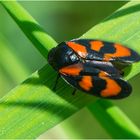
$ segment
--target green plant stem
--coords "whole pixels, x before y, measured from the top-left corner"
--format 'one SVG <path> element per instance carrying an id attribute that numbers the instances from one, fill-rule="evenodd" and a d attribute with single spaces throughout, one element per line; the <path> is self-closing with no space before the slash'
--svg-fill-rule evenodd
<path id="1" fill-rule="evenodd" d="M 31 17 L 21 5 L 14 1 L 1 1 L 1 3 L 12 17 L 16 22 L 21 29 L 34 45 L 46 59 L 47 57 L 48 51 L 53 47 L 55 47 L 57 43 L 56 42 L 54 39 L 47 34 L 46 33 L 37 22 L 37 21 Z"/>
<path id="2" fill-rule="evenodd" d="M 113 138 L 140 138 L 140 131 L 132 122 L 119 108 L 115 106 L 110 102 L 109 102 L 106 100 L 97 100 L 97 101 L 88 105 L 88 108 L 90 111 L 96 118 L 99 122 L 111 136 Z"/>

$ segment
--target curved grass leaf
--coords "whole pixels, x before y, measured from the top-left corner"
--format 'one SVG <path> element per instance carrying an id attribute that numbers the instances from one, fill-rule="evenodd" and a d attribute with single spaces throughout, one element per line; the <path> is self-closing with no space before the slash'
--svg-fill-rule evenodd
<path id="1" fill-rule="evenodd" d="M 46 59 L 49 49 L 56 46 L 56 41 L 53 39 L 47 34 L 46 33 L 37 22 L 36 20 L 32 18 L 32 16 L 27 13 L 25 9 L 16 2 L 12 1 L 8 2 L 1 1 L 1 3 L 12 17 L 21 29 L 25 34 L 31 41 L 34 45 Z"/>
<path id="2" fill-rule="evenodd" d="M 76 96 L 71 96 L 72 89 L 62 81 L 59 82 L 56 92 L 52 90 L 56 75 L 56 73 L 47 65 L 39 71 L 34 74 L 21 84 L 14 89 L 3 98 L 1 99 L 0 104 L 1 119 L 0 128 L 0 138 L 35 138 L 45 131 L 56 125 L 89 103 L 97 100 L 97 98 L 92 97 L 88 95 L 82 94 L 81 92 L 77 92 Z M 139 7 L 139 2 L 136 3 L 130 2 L 128 4 L 118 11 L 113 15 L 100 24 L 96 26 L 88 32 L 81 37 L 84 38 L 95 38 L 113 41 L 127 44 L 134 49 L 140 51 L 135 42 L 140 43 L 139 39 L 137 39 L 139 34 L 138 30 L 140 26 L 139 18 L 140 14 L 138 10 L 132 11 L 133 7 Z M 31 41 L 32 41 L 38 50 L 46 57 L 47 52 L 49 52 L 44 49 L 54 47 L 55 41 L 47 35 L 43 31 L 35 20 L 19 5 L 15 2 L 7 2 L 1 1 L 2 4 Z M 124 114 L 117 111 L 121 121 L 125 120 L 125 124 L 131 124 L 126 126 L 120 130 L 114 130 L 122 134 L 120 138 L 140 138 L 140 133 L 138 129 L 126 118 Z M 118 128 L 118 123 L 114 124 L 112 122 L 117 120 L 114 113 L 110 110 L 105 110 L 103 107 L 105 104 L 99 104 L 102 108 L 99 113 L 105 117 L 110 114 L 111 119 L 109 123 L 115 128 Z M 131 72 L 126 78 L 128 79 L 140 72 L 137 68 L 140 64 L 138 63 L 133 65 Z M 113 137 L 117 137 L 116 134 L 110 131 L 111 127 L 107 127 L 108 123 L 103 123 L 103 125 L 106 129 Z M 128 133 L 121 133 L 121 131 L 125 131 L 127 127 Z M 131 22 L 135 19 L 135 23 Z M 96 106 L 96 102 L 92 107 Z M 131 130 L 131 126 L 133 126 L 133 130 Z M 108 109 L 111 107 L 107 106 Z M 92 110 L 93 109 L 89 107 Z"/>

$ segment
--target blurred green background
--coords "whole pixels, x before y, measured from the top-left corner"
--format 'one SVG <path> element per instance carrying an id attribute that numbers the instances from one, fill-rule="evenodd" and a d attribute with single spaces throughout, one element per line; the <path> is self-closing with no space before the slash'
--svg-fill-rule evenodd
<path id="1" fill-rule="evenodd" d="M 76 38 L 80 36 L 92 27 L 100 22 L 120 7 L 126 3 L 126 1 L 118 1 L 114 2 L 108 1 L 97 2 L 93 1 L 89 2 L 76 2 L 72 1 L 66 2 L 52 2 L 46 1 L 38 2 L 40 1 L 32 2 L 19 2 L 40 24 L 46 31 L 49 34 L 59 43 L 65 40 L 70 40 Z M 39 69 L 44 66 L 47 62 L 46 61 L 37 50 L 36 50 L 16 24 L 11 18 L 1 5 L 0 8 L 0 69 L 0 97 L 4 96 L 5 94 L 35 71 Z M 97 122 L 86 108 L 85 108 L 80 111 L 54 128 L 53 128 L 41 136 L 40 138 L 101 138 L 110 138 L 109 136 Z M 135 94 L 126 99 L 117 101 L 112 101 L 117 105 L 125 112 L 136 125 L 140 127 L 140 123 L 139 118 L 140 118 L 140 114 L 138 110 L 140 97 L 138 83 L 137 81 L 140 81 L 140 75 L 134 78 L 129 82 L 132 84 Z"/>

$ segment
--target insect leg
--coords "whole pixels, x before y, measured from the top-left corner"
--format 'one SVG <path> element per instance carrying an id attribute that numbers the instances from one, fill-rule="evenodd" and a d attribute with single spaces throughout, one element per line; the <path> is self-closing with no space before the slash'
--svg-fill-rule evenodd
<path id="1" fill-rule="evenodd" d="M 75 95 L 77 90 L 75 87 L 72 93 L 72 95 Z"/>
<path id="2" fill-rule="evenodd" d="M 55 92 L 57 84 L 60 77 L 60 74 L 58 74 L 56 78 L 55 83 L 53 89 Z"/>

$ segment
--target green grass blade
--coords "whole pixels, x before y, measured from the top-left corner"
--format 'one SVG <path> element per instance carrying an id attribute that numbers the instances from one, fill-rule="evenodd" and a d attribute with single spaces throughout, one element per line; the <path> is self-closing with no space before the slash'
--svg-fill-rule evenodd
<path id="1" fill-rule="evenodd" d="M 96 100 L 96 98 L 78 92 L 76 96 L 74 97 L 71 95 L 72 89 L 63 82 L 59 82 L 58 89 L 56 93 L 51 90 L 54 83 L 55 82 L 51 79 L 55 79 L 56 73 L 48 66 L 47 66 L 34 74 L 28 79 L 23 83 L 14 89 L 1 100 L 0 110 L 2 115 L 0 116 L 1 122 L 0 126 L 1 130 L 0 137 L 3 138 L 35 138 L 45 131 L 56 125 L 86 105 L 90 102 Z M 124 43 L 129 43 L 129 46 L 138 51 L 139 51 L 136 45 L 133 41 L 134 39 L 138 44 L 139 40 L 137 38 L 138 32 L 134 38 L 131 36 L 134 34 L 133 29 L 136 33 L 140 26 L 139 20 L 140 13 L 136 11 L 130 14 L 128 13 L 132 12 L 131 7 L 135 7 L 131 1 L 121 10 L 122 12 L 117 13 L 109 19 L 96 26 L 84 35 L 83 38 L 99 38 L 101 39 Z M 46 58 L 47 51 L 43 52 L 46 48 L 51 49 L 49 48 L 54 47 L 55 41 L 46 35 L 41 37 L 42 32 L 40 32 L 40 28 L 38 24 L 26 13 L 24 9 L 15 2 L 2 2 L 4 6 L 10 14 L 20 26 L 24 32 L 37 47 L 40 51 Z M 132 67 L 132 71 L 127 77 L 127 79 L 139 73 L 137 68 L 140 64 L 139 62 Z M 30 30 L 30 24 L 24 24 L 23 20 L 28 22 L 29 19 L 29 23 L 34 23 L 32 27 L 36 27 L 38 32 L 34 34 L 34 29 Z M 109 114 L 104 109 L 102 115 L 106 116 Z M 136 133 L 132 136 L 136 136 L 133 138 L 139 137 L 139 133 Z M 135 19 L 136 24 L 131 22 Z M 124 135 L 121 137 L 125 138 L 125 137 L 129 135 Z M 43 37 L 44 42 L 40 42 Z M 126 29 L 131 26 L 130 30 Z M 124 117 L 122 113 L 121 112 L 121 117 Z M 29 25 L 29 33 L 27 31 Z M 49 42 L 47 45 L 47 38 Z M 114 18 L 115 15 L 118 18 Z M 136 5 L 140 3 L 137 2 Z M 130 122 L 127 123 L 130 124 Z M 105 123 L 102 124 L 105 125 Z"/>
<path id="2" fill-rule="evenodd" d="M 132 122 L 121 110 L 110 102 L 109 102 L 105 100 L 99 100 L 94 103 L 90 103 L 92 104 L 88 105 L 88 108 L 90 111 L 100 123 L 110 135 L 113 138 L 140 138 L 140 131 Z"/>
<path id="3" fill-rule="evenodd" d="M 94 99 L 89 96 L 82 94 L 78 92 L 74 98 L 72 94 L 73 89 L 71 88 L 62 81 L 60 79 L 60 81 L 57 88 L 58 88 L 57 92 L 52 91 L 52 87 L 53 87 L 56 74 L 54 71 L 52 76 L 52 69 L 47 65 L 42 69 L 34 74 L 24 82 L 13 90 L 3 98 L 1 99 L 0 104 L 0 110 L 1 114 L 0 119 L 1 120 L 0 127 L 1 132 L 0 134 L 0 138 L 35 138 L 41 134 L 41 133 L 50 128 L 56 125 L 71 115 L 90 102 L 94 100 Z"/>
<path id="4" fill-rule="evenodd" d="M 16 85 L 23 81 L 28 75 L 29 77 L 29 71 L 25 66 L 18 58 L 15 54 L 15 53 L 11 51 L 9 46 L 10 46 L 7 40 L 0 34 L 0 97 L 4 96 L 6 93 Z"/>
<path id="5" fill-rule="evenodd" d="M 31 41 L 44 57 L 47 58 L 48 50 L 56 46 L 56 43 L 54 39 L 53 39 L 48 35 L 46 33 L 37 22 L 37 21 L 30 16 L 22 6 L 16 2 L 14 1 L 1 1 L 1 3 L 5 8 L 7 11 L 12 17 L 14 19 L 21 29 L 25 34 Z"/>
<path id="6" fill-rule="evenodd" d="M 0 51 L 1 49 L 0 54 L 0 66 L 3 67 L 3 68 L 5 72 L 12 81 L 17 84 L 17 83 L 21 82 L 29 75 L 29 71 L 25 66 L 17 57 L 9 48 L 10 45 L 9 44 L 7 40 L 0 34 Z"/>

